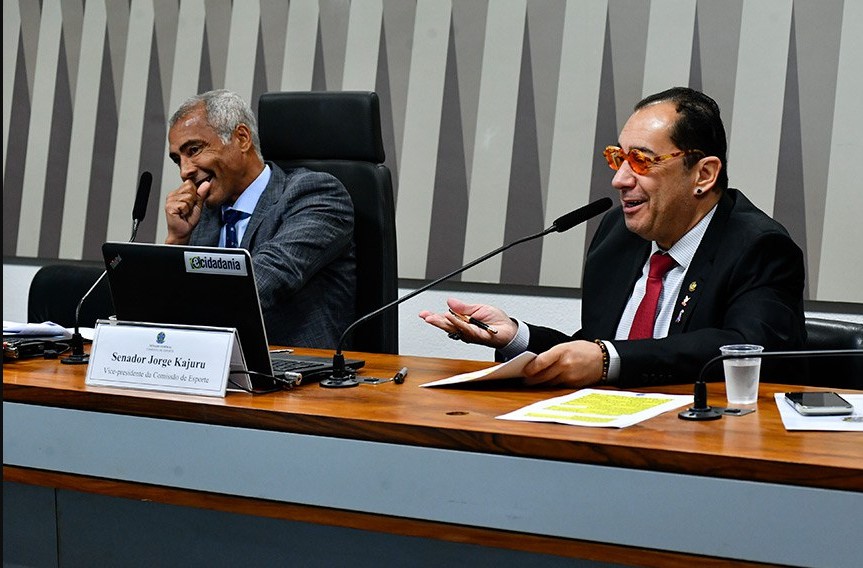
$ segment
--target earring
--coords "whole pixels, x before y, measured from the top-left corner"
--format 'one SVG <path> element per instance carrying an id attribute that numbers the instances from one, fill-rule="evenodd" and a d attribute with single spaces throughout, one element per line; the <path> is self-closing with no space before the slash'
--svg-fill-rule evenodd
<path id="1" fill-rule="evenodd" d="M 701 187 L 698 187 L 696 190 L 696 194 L 701 195 L 703 191 L 703 189 Z"/>

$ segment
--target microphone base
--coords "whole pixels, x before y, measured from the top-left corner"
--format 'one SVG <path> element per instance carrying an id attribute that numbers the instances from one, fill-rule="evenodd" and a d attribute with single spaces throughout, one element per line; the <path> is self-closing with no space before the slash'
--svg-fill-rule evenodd
<path id="1" fill-rule="evenodd" d="M 719 419 L 722 417 L 722 412 L 709 406 L 702 408 L 689 408 L 688 410 L 680 412 L 678 415 L 679 419 L 694 421 L 707 421 Z"/>
<path id="2" fill-rule="evenodd" d="M 351 369 L 346 368 L 344 356 L 341 351 L 340 345 L 333 358 L 333 369 L 329 377 L 321 380 L 318 384 L 324 388 L 345 388 L 358 386 L 360 381 L 356 377 L 356 372 Z"/>
<path id="3" fill-rule="evenodd" d="M 72 354 L 61 359 L 61 363 L 66 364 L 89 364 L 89 354 Z"/>
<path id="4" fill-rule="evenodd" d="M 319 381 L 319 385 L 324 388 L 346 388 L 358 386 L 360 382 L 354 374 L 343 377 L 339 377 L 331 376 L 328 378 Z"/>
<path id="5" fill-rule="evenodd" d="M 71 339 L 72 352 L 68 356 L 60 360 L 62 364 L 88 364 L 90 356 L 84 350 L 84 341 L 76 325 L 76 330 Z"/>

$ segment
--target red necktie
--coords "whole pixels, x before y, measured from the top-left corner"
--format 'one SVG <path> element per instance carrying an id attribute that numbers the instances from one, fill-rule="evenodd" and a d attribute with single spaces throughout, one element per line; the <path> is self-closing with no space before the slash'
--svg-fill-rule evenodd
<path id="1" fill-rule="evenodd" d="M 645 339 L 653 337 L 654 326 L 659 298 L 662 290 L 663 276 L 677 264 L 672 257 L 658 251 L 651 256 L 648 279 L 644 296 L 636 312 L 629 334 L 629 339 Z"/>

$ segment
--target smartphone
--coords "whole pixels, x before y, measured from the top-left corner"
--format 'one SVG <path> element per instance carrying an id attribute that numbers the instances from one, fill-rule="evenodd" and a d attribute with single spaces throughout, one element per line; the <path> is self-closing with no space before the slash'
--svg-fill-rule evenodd
<path id="1" fill-rule="evenodd" d="M 853 413 L 853 406 L 847 401 L 835 392 L 787 392 L 784 399 L 799 413 L 806 416 L 815 415 L 848 415 Z"/>

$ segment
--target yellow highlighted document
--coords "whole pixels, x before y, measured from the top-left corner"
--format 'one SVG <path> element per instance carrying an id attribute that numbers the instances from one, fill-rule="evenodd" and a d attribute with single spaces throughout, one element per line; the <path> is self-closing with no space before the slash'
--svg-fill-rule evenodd
<path id="1" fill-rule="evenodd" d="M 496 418 L 505 420 L 548 422 L 585 426 L 616 427 L 620 428 L 632 425 L 693 402 L 693 396 L 590 389 L 584 389 L 571 394 L 535 403 Z"/>

